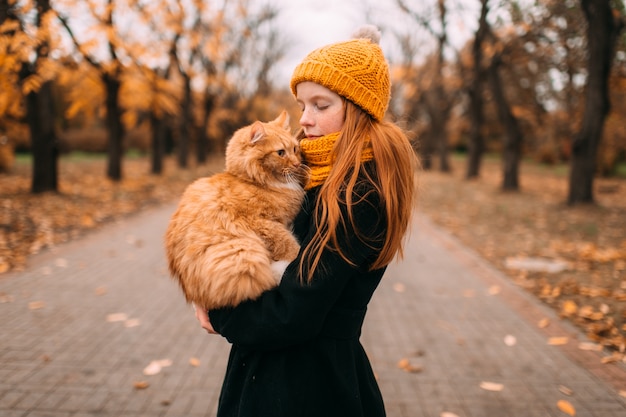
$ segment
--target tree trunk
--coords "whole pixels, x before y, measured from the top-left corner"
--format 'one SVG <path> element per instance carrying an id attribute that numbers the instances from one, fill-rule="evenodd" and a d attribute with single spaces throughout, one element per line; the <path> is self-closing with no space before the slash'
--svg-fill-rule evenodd
<path id="1" fill-rule="evenodd" d="M 42 85 L 39 91 L 28 94 L 26 98 L 27 117 L 26 117 L 31 136 L 31 146 L 33 158 L 31 193 L 54 192 L 58 191 L 58 144 L 54 127 L 54 107 L 52 97 L 52 82 L 48 81 Z"/>
<path id="2" fill-rule="evenodd" d="M 479 175 L 482 156 L 484 149 L 484 141 L 481 130 L 483 123 L 483 104 L 482 93 L 483 81 L 482 58 L 482 45 L 488 29 L 486 17 L 489 10 L 488 5 L 488 0 L 481 0 L 482 5 L 478 29 L 476 33 L 472 49 L 474 68 L 472 82 L 468 92 L 470 101 L 469 107 L 470 121 L 470 131 L 468 147 L 468 156 L 466 176 L 467 179 L 477 178 Z"/>
<path id="3" fill-rule="evenodd" d="M 185 74 L 180 74 L 183 76 L 184 84 L 184 95 L 182 103 L 182 107 L 180 125 L 180 132 L 178 140 L 178 166 L 181 168 L 188 168 L 188 158 L 191 140 L 190 136 L 191 128 L 193 124 L 191 109 L 192 104 L 191 81 L 189 77 Z"/>
<path id="4" fill-rule="evenodd" d="M 119 104 L 119 92 L 121 83 L 115 75 L 110 75 L 105 73 L 102 78 L 106 89 L 106 118 L 108 133 L 108 161 L 107 174 L 108 178 L 114 181 L 120 181 L 122 177 L 123 137 L 124 131 L 121 119 L 121 110 Z"/>
<path id="5" fill-rule="evenodd" d="M 150 115 L 150 120 L 152 133 L 151 148 L 151 173 L 157 175 L 161 174 L 163 170 L 163 161 L 165 154 L 166 123 L 164 114 L 160 119 L 153 110 Z"/>
<path id="6" fill-rule="evenodd" d="M 593 183 L 596 166 L 596 155 L 602 137 L 605 119 L 609 112 L 610 108 L 608 89 L 608 82 L 614 50 L 614 46 L 619 33 L 623 26 L 623 21 L 617 21 L 610 6 L 610 0 L 581 0 L 581 5 L 587 21 L 588 63 L 588 76 L 585 94 L 585 106 L 580 130 L 574 137 L 572 147 L 572 155 L 569 184 L 568 204 L 593 203 Z"/>
<path id="7" fill-rule="evenodd" d="M 207 131 L 210 117 L 212 113 L 215 102 L 215 96 L 208 91 L 205 90 L 203 102 L 203 117 L 197 135 L 197 151 L 196 149 L 197 161 L 200 165 L 206 162 L 208 155 L 211 150 Z"/>
<path id="8" fill-rule="evenodd" d="M 31 193 L 54 192 L 58 191 L 58 144 L 55 131 L 54 120 L 54 105 L 52 87 L 53 81 L 45 81 L 37 91 L 33 91 L 26 95 L 26 121 L 29 128 L 31 139 L 31 147 L 33 158 L 31 188 Z M 47 58 L 48 52 L 48 43 L 44 40 L 38 47 L 36 53 L 36 61 L 32 64 L 24 63 L 21 72 L 21 80 L 33 74 L 36 69 L 38 61 Z M 51 9 L 49 0 L 37 0 L 36 5 L 37 10 L 36 25 L 41 28 L 41 17 Z"/>
<path id="9" fill-rule="evenodd" d="M 512 112 L 504 91 L 499 71 L 501 60 L 500 56 L 496 54 L 493 58 L 491 64 L 488 69 L 489 82 L 493 95 L 499 118 L 504 128 L 505 133 L 504 137 L 503 158 L 503 176 L 502 189 L 506 191 L 515 191 L 519 190 L 519 162 L 521 158 L 521 148 L 523 140 L 523 136 L 518 121 Z"/>

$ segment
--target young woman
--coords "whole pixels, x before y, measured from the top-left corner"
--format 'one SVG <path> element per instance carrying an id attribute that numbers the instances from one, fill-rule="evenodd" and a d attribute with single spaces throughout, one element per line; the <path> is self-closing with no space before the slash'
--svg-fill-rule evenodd
<path id="1" fill-rule="evenodd" d="M 402 250 L 404 237 L 410 222 L 415 192 L 416 157 L 407 137 L 396 125 L 383 120 L 390 98 L 390 86 L 388 65 L 378 44 L 380 34 L 370 30 L 366 37 L 329 45 L 312 52 L 296 67 L 291 82 L 291 88 L 302 111 L 300 122 L 302 129 L 301 147 L 311 175 L 305 202 L 294 224 L 294 232 L 302 246 L 299 257 L 289 265 L 278 287 L 236 307 L 207 312 L 197 308 L 196 316 L 207 331 L 220 334 L 233 344 L 218 407 L 218 417 L 289 417 L 304 416 L 379 417 L 385 415 L 383 400 L 370 364 L 359 339 L 368 304 L 388 265 Z"/>

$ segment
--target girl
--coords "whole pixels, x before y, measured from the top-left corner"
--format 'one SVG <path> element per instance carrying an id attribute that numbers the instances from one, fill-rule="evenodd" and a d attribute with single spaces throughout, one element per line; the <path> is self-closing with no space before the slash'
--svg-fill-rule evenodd
<path id="1" fill-rule="evenodd" d="M 196 316 L 207 332 L 220 334 L 233 343 L 218 406 L 218 417 L 289 417 L 304 416 L 379 417 L 385 415 L 383 400 L 370 364 L 359 338 L 367 306 L 389 263 L 402 252 L 404 236 L 409 225 L 415 197 L 414 177 L 417 166 L 415 154 L 405 134 L 394 124 L 383 120 L 390 98 L 390 85 L 388 64 L 378 44 L 380 33 L 370 26 L 358 39 L 332 44 L 313 51 L 294 70 L 290 86 L 302 111 L 300 122 L 302 130 L 301 148 L 311 175 L 304 204 L 294 223 L 294 232 L 301 244 L 299 257 L 288 266 L 278 287 L 264 293 L 258 300 L 244 302 L 236 307 L 210 311 L 196 310 Z"/>

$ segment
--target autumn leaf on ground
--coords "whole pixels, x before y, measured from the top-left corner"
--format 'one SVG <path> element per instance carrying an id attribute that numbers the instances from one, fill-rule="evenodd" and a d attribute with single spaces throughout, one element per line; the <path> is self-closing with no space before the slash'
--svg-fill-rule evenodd
<path id="1" fill-rule="evenodd" d="M 488 295 L 496 295 L 500 294 L 501 290 L 501 287 L 497 285 L 492 285 L 488 290 Z"/>
<path id="2" fill-rule="evenodd" d="M 14 301 L 14 296 L 3 292 L 1 293 L 0 294 L 0 304 L 6 303 L 10 303 Z"/>
<path id="3" fill-rule="evenodd" d="M 605 364 L 619 362 L 623 360 L 624 358 L 624 354 L 617 352 L 613 352 L 610 356 L 604 357 L 601 359 L 601 363 Z"/>
<path id="4" fill-rule="evenodd" d="M 107 292 L 107 288 L 103 286 L 102 286 L 95 288 L 95 294 L 99 296 L 105 295 Z"/>
<path id="5" fill-rule="evenodd" d="M 548 340 L 548 344 L 554 346 L 566 345 L 569 341 L 569 338 L 567 337 L 550 337 Z"/>
<path id="6" fill-rule="evenodd" d="M 516 345 L 517 341 L 516 337 L 512 335 L 508 335 L 504 337 L 504 342 L 506 345 L 511 347 Z"/>
<path id="7" fill-rule="evenodd" d="M 151 361 L 149 365 L 144 368 L 143 373 L 145 375 L 150 376 L 155 375 L 161 372 L 162 368 L 171 366 L 172 362 L 171 360 L 167 359 L 162 359 L 160 360 L 155 360 Z"/>
<path id="8" fill-rule="evenodd" d="M 200 360 L 198 358 L 194 357 L 192 357 L 191 359 L 190 357 L 189 363 L 191 366 L 198 367 L 200 366 Z"/>
<path id="9" fill-rule="evenodd" d="M 573 405 L 569 402 L 565 400 L 560 400 L 557 402 L 557 406 L 559 410 L 571 416 L 575 416 L 576 415 L 576 411 Z"/>
<path id="10" fill-rule="evenodd" d="M 129 319 L 124 322 L 124 326 L 127 328 L 130 328 L 139 326 L 141 323 L 139 319 Z"/>
<path id="11" fill-rule="evenodd" d="M 602 351 L 603 349 L 602 345 L 598 344 L 599 343 L 586 342 L 583 342 L 579 343 L 578 347 L 580 350 L 589 351 Z"/>
<path id="12" fill-rule="evenodd" d="M 460 417 L 456 414 L 451 412 L 442 412 L 440 415 L 440 417 Z"/>
<path id="13" fill-rule="evenodd" d="M 504 389 L 504 385 L 500 383 L 490 382 L 484 381 L 480 383 L 480 388 L 481 388 L 488 391 L 499 392 L 503 390 Z"/>
<path id="14" fill-rule="evenodd" d="M 135 381 L 133 384 L 134 388 L 138 390 L 140 390 L 145 389 L 149 387 L 149 383 L 146 381 Z"/>
<path id="15" fill-rule="evenodd" d="M 550 324 L 550 320 L 547 318 L 542 318 L 538 323 L 538 327 L 543 329 L 544 328 L 548 327 Z"/>
<path id="16" fill-rule="evenodd" d="M 108 315 L 107 314 L 106 321 L 109 322 L 122 322 L 128 320 L 128 318 L 127 314 L 123 313 L 113 313 Z"/>
<path id="17" fill-rule="evenodd" d="M 33 302 L 29 302 L 28 306 L 29 310 L 37 310 L 41 309 L 45 307 L 45 302 L 41 301 L 31 301 Z"/>
<path id="18" fill-rule="evenodd" d="M 399 368 L 405 371 L 405 372 L 416 373 L 423 371 L 423 368 L 419 365 L 413 365 L 408 358 L 402 358 L 397 364 L 398 368 Z"/>
<path id="19" fill-rule="evenodd" d="M 578 310 L 578 306 L 577 305 L 574 301 L 570 300 L 567 300 L 563 302 L 563 303 L 561 311 L 561 315 L 565 317 L 570 317 L 576 314 Z"/>

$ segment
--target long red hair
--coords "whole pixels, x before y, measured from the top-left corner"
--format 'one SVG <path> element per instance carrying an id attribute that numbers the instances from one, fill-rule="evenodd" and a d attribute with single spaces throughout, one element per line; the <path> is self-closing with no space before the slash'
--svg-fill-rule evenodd
<path id="1" fill-rule="evenodd" d="M 352 209 L 354 195 L 353 191 L 359 177 L 369 181 L 380 197 L 381 202 L 384 206 L 387 226 L 381 251 L 375 261 L 369 267 L 370 271 L 386 266 L 397 256 L 402 257 L 404 239 L 410 223 L 417 195 L 416 176 L 419 164 L 415 152 L 403 130 L 393 123 L 386 121 L 378 122 L 349 100 L 345 100 L 345 122 L 333 150 L 333 166 L 328 177 L 322 185 L 313 215 L 316 223 L 316 233 L 304 250 L 300 265 L 301 275 L 307 282 L 311 280 L 315 271 L 319 267 L 322 251 L 327 247 L 338 253 L 347 262 L 353 263 L 339 245 L 337 238 L 337 230 L 349 224 L 354 225 Z M 361 159 L 362 150 L 367 146 L 372 146 L 375 168 L 375 175 L 370 175 L 364 168 Z M 347 211 L 347 219 L 343 219 L 338 196 L 345 196 Z"/>

